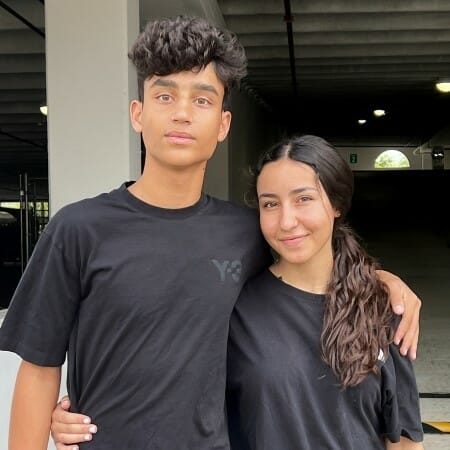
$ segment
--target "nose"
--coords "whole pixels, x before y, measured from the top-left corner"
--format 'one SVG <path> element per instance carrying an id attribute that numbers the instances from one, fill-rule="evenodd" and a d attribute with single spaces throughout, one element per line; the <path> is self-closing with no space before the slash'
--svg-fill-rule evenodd
<path id="1" fill-rule="evenodd" d="M 290 230 L 298 225 L 298 219 L 296 215 L 295 210 L 289 205 L 283 205 L 280 209 L 279 225 L 282 230 Z"/>
<path id="2" fill-rule="evenodd" d="M 192 120 L 192 105 L 190 100 L 181 98 L 175 103 L 173 112 L 172 117 L 172 121 L 180 123 L 190 123 Z"/>

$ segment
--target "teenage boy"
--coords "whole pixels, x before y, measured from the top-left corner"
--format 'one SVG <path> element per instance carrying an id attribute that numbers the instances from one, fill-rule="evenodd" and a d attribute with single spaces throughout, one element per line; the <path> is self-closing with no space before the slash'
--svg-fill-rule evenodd
<path id="1" fill-rule="evenodd" d="M 131 49 L 130 57 L 137 68 L 140 100 L 131 101 L 130 110 L 133 128 L 142 136 L 147 153 L 143 175 L 135 183 L 127 183 L 113 191 L 66 206 L 53 217 L 41 237 L 15 295 L 0 333 L 0 349 L 17 352 L 24 360 L 20 366 L 13 401 L 10 431 L 10 449 L 46 449 L 52 413 L 57 400 L 61 368 L 67 352 L 68 368 L 68 391 L 74 412 L 82 412 L 94 418 L 100 429 L 93 441 L 83 444 L 83 448 L 151 449 L 156 450 L 181 449 L 209 450 L 229 449 L 224 406 L 226 349 L 229 319 L 237 296 L 245 280 L 269 264 L 271 258 L 260 234 L 256 212 L 202 194 L 205 168 L 217 145 L 227 137 L 232 114 L 224 107 L 230 91 L 245 74 L 246 61 L 244 51 L 233 34 L 217 29 L 202 19 L 178 17 L 150 22 Z"/>

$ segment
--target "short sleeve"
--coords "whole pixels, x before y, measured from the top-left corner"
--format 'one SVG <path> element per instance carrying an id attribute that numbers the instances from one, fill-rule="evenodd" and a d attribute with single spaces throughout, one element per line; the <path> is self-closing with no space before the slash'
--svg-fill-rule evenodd
<path id="1" fill-rule="evenodd" d="M 389 355 L 385 363 L 381 369 L 382 393 L 382 413 L 384 429 L 383 432 L 384 436 L 394 443 L 399 442 L 401 436 L 405 437 L 415 442 L 419 442 L 423 441 L 423 432 L 420 411 L 420 407 L 418 390 L 412 363 L 409 358 L 401 355 L 398 346 L 391 344 L 389 350 Z"/>
<path id="2" fill-rule="evenodd" d="M 24 273 L 15 292 L 0 331 L 0 350 L 10 351 L 16 353 L 23 359 L 34 364 L 44 366 L 61 366 L 64 362 L 70 335 L 79 303 L 80 293 L 80 276 L 71 250 L 74 246 L 65 244 L 61 228 L 65 227 L 57 222 L 50 223 L 39 239 Z"/>

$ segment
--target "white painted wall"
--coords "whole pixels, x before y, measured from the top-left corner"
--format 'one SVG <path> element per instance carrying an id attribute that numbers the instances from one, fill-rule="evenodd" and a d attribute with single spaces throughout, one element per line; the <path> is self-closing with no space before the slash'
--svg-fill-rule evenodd
<path id="1" fill-rule="evenodd" d="M 129 48 L 139 32 L 139 0 L 133 0 L 78 0 L 74 2 L 50 0 L 45 3 L 46 33 L 46 63 L 48 118 L 48 144 L 50 211 L 52 215 L 65 204 L 115 188 L 125 180 L 134 179 L 140 174 L 140 136 L 131 129 L 129 118 L 129 102 L 137 96 L 137 83 L 135 71 L 127 57 Z"/>

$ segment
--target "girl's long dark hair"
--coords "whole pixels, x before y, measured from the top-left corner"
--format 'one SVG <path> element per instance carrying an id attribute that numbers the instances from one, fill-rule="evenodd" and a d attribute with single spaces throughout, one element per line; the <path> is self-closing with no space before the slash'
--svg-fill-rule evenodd
<path id="1" fill-rule="evenodd" d="M 334 263 L 326 294 L 325 308 L 321 340 L 322 358 L 332 369 L 344 387 L 358 385 L 369 373 L 379 373 L 377 362 L 380 355 L 387 355 L 393 333 L 392 328 L 393 314 L 389 303 L 387 287 L 379 278 L 376 272 L 377 263 L 365 250 L 356 235 L 345 222 L 345 218 L 350 208 L 353 191 L 353 174 L 348 164 L 328 142 L 316 136 L 306 135 L 287 139 L 276 145 L 261 157 L 255 169 L 255 182 L 265 164 L 283 158 L 287 158 L 312 166 L 334 209 L 340 212 L 340 216 L 335 219 L 332 241 Z"/>

